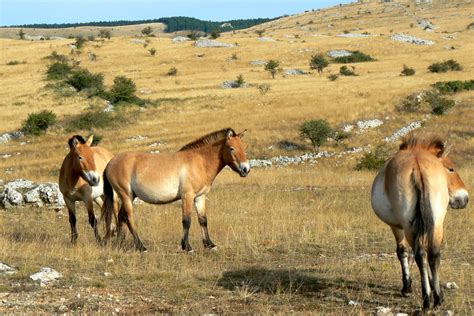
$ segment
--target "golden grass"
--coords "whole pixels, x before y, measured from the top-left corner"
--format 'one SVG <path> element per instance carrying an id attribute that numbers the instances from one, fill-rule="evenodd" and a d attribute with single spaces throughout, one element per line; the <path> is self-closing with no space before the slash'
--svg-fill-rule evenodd
<path id="1" fill-rule="evenodd" d="M 57 312 L 62 304 L 75 311 L 112 313 L 117 307 L 121 312 L 266 313 L 289 313 L 368 314 L 381 304 L 410 314 L 421 302 L 418 272 L 412 267 L 416 295 L 408 299 L 400 298 L 401 278 L 391 231 L 372 214 L 368 194 L 374 173 L 354 171 L 357 155 L 319 161 L 316 165 L 303 165 L 284 168 L 254 169 L 248 178 L 242 179 L 228 170 L 219 176 L 210 195 L 209 222 L 211 236 L 220 249 L 216 254 L 201 249 L 199 228 L 195 219 L 191 231 L 191 242 L 198 253 L 194 256 L 183 255 L 179 249 L 181 226 L 179 203 L 157 206 L 143 204 L 136 207 L 139 233 L 150 251 L 145 255 L 134 252 L 128 235 L 126 249 L 104 249 L 96 245 L 83 206 L 79 210 L 79 245 L 69 246 L 69 226 L 66 213 L 59 215 L 42 207 L 0 212 L 0 261 L 19 267 L 17 276 L 0 277 L 0 289 L 15 306 L 0 305 L 0 312 Z M 82 54 L 76 57 L 86 69 L 104 74 L 108 87 L 116 75 L 125 75 L 135 81 L 139 90 L 150 89 L 153 93 L 141 97 L 161 100 L 159 107 L 144 109 L 130 126 L 92 131 L 104 137 L 102 145 L 116 152 L 128 150 L 174 150 L 208 132 L 229 126 L 237 130 L 248 129 L 249 156 L 254 159 L 288 153 L 274 145 L 283 139 L 305 144 L 298 135 L 297 128 L 304 120 L 324 118 L 336 127 L 359 119 L 382 118 L 386 124 L 376 129 L 353 136 L 340 147 L 325 144 L 324 149 L 339 150 L 343 147 L 382 143 L 382 138 L 427 113 L 405 114 L 396 112 L 395 107 L 404 96 L 427 88 L 436 81 L 473 79 L 474 31 L 465 31 L 473 5 L 416 11 L 417 15 L 427 18 L 441 27 L 431 34 L 409 25 L 415 21 L 389 6 L 375 5 L 352 5 L 293 16 L 248 30 L 225 34 L 219 40 L 240 45 L 231 49 L 197 49 L 190 43 L 174 44 L 167 38 L 153 38 L 147 48 L 157 48 L 156 56 L 150 57 L 146 49 L 123 36 L 87 44 Z M 0 39 L 0 133 L 19 129 L 28 112 L 52 109 L 62 122 L 103 101 L 87 99 L 81 96 L 62 98 L 45 89 L 45 71 L 48 61 L 42 58 L 55 51 L 68 55 L 70 40 L 35 42 Z M 470 204 L 466 210 L 449 210 L 446 222 L 446 241 L 442 251 L 441 278 L 443 282 L 454 281 L 461 287 L 456 291 L 446 291 L 446 304 L 442 307 L 463 314 L 472 314 L 473 272 L 472 220 Z M 25 138 L 30 142 L 22 146 L 16 141 L 1 145 L 0 153 L 21 153 L 8 159 L 0 159 L 0 178 L 7 180 L 21 177 L 39 181 L 56 181 L 69 136 L 60 124 L 44 136 Z M 454 144 L 453 155 L 468 189 L 473 186 L 472 157 L 474 150 L 472 127 L 474 92 L 465 92 L 453 96 L 459 103 L 447 115 L 430 119 L 423 130 L 438 133 Z M 260 67 L 250 66 L 250 60 L 279 59 L 284 69 L 299 68 L 307 70 L 310 56 L 331 49 L 359 50 L 377 58 L 376 62 L 355 64 L 359 77 L 343 77 L 331 83 L 325 76 L 338 72 L 340 65 L 331 64 L 323 75 L 278 77 L 274 80 Z M 27 276 L 42 266 L 51 266 L 64 274 L 64 279 L 44 290 L 33 286 Z M 271 90 L 263 97 L 255 87 L 226 90 L 219 88 L 222 81 L 235 79 L 240 73 L 251 84 L 271 84 Z M 464 67 L 464 71 L 441 74 L 428 73 L 428 64 L 454 58 Z M 437 41 L 429 47 L 394 42 L 389 39 L 391 30 Z M 345 30 L 385 35 L 372 38 L 351 39 L 334 37 Z M 271 36 L 276 42 L 259 42 L 253 29 L 266 28 L 264 36 Z M 418 71 L 414 77 L 400 77 L 403 63 Z M 132 135 L 146 135 L 149 139 L 139 142 L 125 142 Z M 88 50 L 98 55 L 98 61 L 90 62 L 87 57 Z M 179 69 L 176 77 L 165 75 L 171 66 Z M 25 60 L 26 64 L 6 66 L 10 60 Z M 147 146 L 157 140 L 166 143 L 155 148 Z M 442 39 L 455 31 L 456 40 Z M 359 302 L 359 306 L 348 306 L 349 299 Z M 376 257 L 381 252 L 391 254 L 388 258 Z M 456 50 L 445 50 L 448 45 L 456 46 Z M 229 58 L 237 53 L 237 61 Z"/>

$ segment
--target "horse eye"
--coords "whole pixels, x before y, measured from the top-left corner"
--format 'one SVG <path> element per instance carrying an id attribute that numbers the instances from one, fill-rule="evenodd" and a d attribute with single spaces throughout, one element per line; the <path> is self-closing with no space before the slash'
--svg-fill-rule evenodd
<path id="1" fill-rule="evenodd" d="M 454 172 L 454 169 L 452 168 L 448 168 L 449 173 L 450 172 Z"/>
<path id="2" fill-rule="evenodd" d="M 235 148 L 234 147 L 230 147 L 230 151 L 235 151 Z"/>
<path id="3" fill-rule="evenodd" d="M 84 158 L 82 156 L 78 156 L 78 159 L 81 160 Z"/>

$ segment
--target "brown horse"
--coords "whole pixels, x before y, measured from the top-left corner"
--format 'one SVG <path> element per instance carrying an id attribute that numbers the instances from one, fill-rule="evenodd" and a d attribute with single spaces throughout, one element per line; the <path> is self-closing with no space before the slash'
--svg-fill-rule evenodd
<path id="1" fill-rule="evenodd" d="M 68 140 L 70 151 L 64 159 L 60 170 L 59 181 L 59 188 L 63 195 L 68 210 L 71 229 L 71 242 L 75 245 L 78 235 L 76 227 L 76 201 L 83 201 L 87 209 L 90 223 L 94 230 L 96 240 L 100 241 L 96 219 L 93 208 L 93 200 L 101 207 L 102 206 L 103 184 L 103 180 L 101 176 L 107 164 L 114 155 L 107 150 L 100 147 L 91 147 L 93 139 L 92 135 L 85 141 L 81 135 L 76 135 Z"/>
<path id="2" fill-rule="evenodd" d="M 216 247 L 209 237 L 205 203 L 213 182 L 216 177 L 224 167 L 228 166 L 242 177 L 246 177 L 250 171 L 250 166 L 245 154 L 245 146 L 241 139 L 244 133 L 236 134 L 233 129 L 227 128 L 207 135 L 183 147 L 176 153 L 155 154 L 132 152 L 126 152 L 118 155 L 110 161 L 104 173 L 104 214 L 106 218 L 107 233 L 105 239 L 109 240 L 112 217 L 117 207 L 118 200 L 113 198 L 116 193 L 122 202 L 118 217 L 117 229 L 119 237 L 125 222 L 134 238 L 136 248 L 141 251 L 146 250 L 135 229 L 132 201 L 136 196 L 147 203 L 156 204 L 165 204 L 182 199 L 182 213 L 183 235 L 181 243 L 182 249 L 189 252 L 193 251 L 188 239 L 188 235 L 191 223 L 191 212 L 194 204 L 201 228 L 204 247 L 211 249 Z"/>
<path id="3" fill-rule="evenodd" d="M 411 135 L 400 145 L 400 151 L 386 163 L 384 167 L 375 178 L 372 189 L 372 207 L 379 218 L 391 227 L 397 243 L 397 255 L 401 264 L 403 285 L 402 295 L 407 296 L 412 292 L 408 258 L 409 245 L 414 251 L 415 260 L 420 271 L 422 287 L 423 310 L 430 309 L 430 294 L 433 290 L 434 306 L 440 305 L 443 299 L 440 287 L 438 270 L 440 261 L 440 248 L 443 237 L 443 224 L 448 204 L 453 208 L 465 208 L 468 202 L 468 194 L 463 182 L 454 169 L 452 161 L 448 157 L 448 153 L 441 139 L 435 138 L 418 139 Z"/>

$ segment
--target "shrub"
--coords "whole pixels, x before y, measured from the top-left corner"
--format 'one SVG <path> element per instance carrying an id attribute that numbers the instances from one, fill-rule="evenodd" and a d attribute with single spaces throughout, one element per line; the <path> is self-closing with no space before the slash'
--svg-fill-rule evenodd
<path id="1" fill-rule="evenodd" d="M 133 103 L 143 105 L 144 101 L 139 98 L 135 95 L 136 89 L 136 85 L 133 80 L 124 76 L 118 76 L 114 78 L 114 83 L 109 93 L 108 100 L 114 104 L 123 103 Z"/>
<path id="2" fill-rule="evenodd" d="M 319 151 L 319 147 L 325 143 L 328 137 L 330 137 L 333 133 L 332 129 L 327 121 L 321 119 L 319 120 L 313 120 L 304 122 L 301 126 L 299 130 L 302 137 L 307 137 L 312 143 L 314 147 L 315 151 Z"/>
<path id="3" fill-rule="evenodd" d="M 431 107 L 432 111 L 432 114 L 438 115 L 442 115 L 446 113 L 450 108 L 454 107 L 455 103 L 453 100 L 449 100 L 440 96 L 439 94 L 435 93 L 431 92 L 433 93 L 428 93 L 426 97 L 428 103 Z"/>
<path id="4" fill-rule="evenodd" d="M 145 27 L 145 28 L 141 30 L 141 33 L 146 36 L 150 36 L 153 32 L 153 28 L 152 30 L 151 26 L 149 26 Z"/>
<path id="5" fill-rule="evenodd" d="M 24 29 L 20 29 L 18 33 L 19 38 L 22 40 L 24 39 L 26 33 L 22 30 Z"/>
<path id="6" fill-rule="evenodd" d="M 358 76 L 355 72 L 355 67 L 353 66 L 350 67 L 353 69 L 351 69 L 346 66 L 341 66 L 340 69 L 340 74 L 344 76 Z"/>
<path id="7" fill-rule="evenodd" d="M 257 86 L 258 89 L 261 95 L 265 95 L 266 93 L 270 91 L 271 87 L 269 84 L 261 84 Z"/>
<path id="8" fill-rule="evenodd" d="M 7 62 L 6 65 L 11 65 L 9 66 L 13 65 L 26 64 L 26 61 L 10 60 L 12 61 Z"/>
<path id="9" fill-rule="evenodd" d="M 328 76 L 328 78 L 330 81 L 334 81 L 337 80 L 338 76 L 339 75 L 333 74 L 332 74 Z"/>
<path id="10" fill-rule="evenodd" d="M 213 39 L 216 39 L 220 37 L 221 35 L 219 31 L 215 30 L 210 33 L 210 37 Z"/>
<path id="11" fill-rule="evenodd" d="M 107 30 L 99 30 L 98 37 L 101 38 L 105 38 L 110 39 L 111 37 L 111 31 Z"/>
<path id="12" fill-rule="evenodd" d="M 316 69 L 320 74 L 322 73 L 324 68 L 325 68 L 330 64 L 322 54 L 318 54 L 311 57 L 310 64 L 310 68 L 312 69 Z"/>
<path id="13" fill-rule="evenodd" d="M 59 62 L 66 63 L 70 60 L 69 59 L 67 56 L 59 54 L 55 51 L 54 51 L 48 56 L 47 56 L 43 58 L 48 59 L 50 60 Z"/>
<path id="14" fill-rule="evenodd" d="M 87 40 L 90 41 L 94 41 L 95 40 L 95 36 L 93 35 L 88 35 L 88 36 Z"/>
<path id="15" fill-rule="evenodd" d="M 412 76 L 416 73 L 415 69 L 409 67 L 405 65 L 404 64 L 403 69 L 401 72 L 401 75 L 408 76 Z"/>
<path id="16" fill-rule="evenodd" d="M 238 59 L 238 55 L 235 53 L 233 53 L 231 57 L 232 60 L 237 60 Z"/>
<path id="17" fill-rule="evenodd" d="M 366 153 L 359 161 L 356 166 L 356 170 L 378 170 L 382 168 L 388 158 L 389 158 L 389 154 L 387 150 L 384 146 L 378 145 L 373 152 Z"/>
<path id="18" fill-rule="evenodd" d="M 75 88 L 64 82 L 60 81 L 57 81 L 53 83 L 49 83 L 45 86 L 46 88 L 54 90 L 55 94 L 56 94 L 63 97 L 68 97 L 76 94 L 77 92 Z"/>
<path id="19" fill-rule="evenodd" d="M 197 32 L 193 31 L 187 35 L 188 38 L 194 41 L 196 41 L 199 37 Z"/>
<path id="20" fill-rule="evenodd" d="M 410 112 L 416 112 L 420 110 L 424 98 L 424 94 L 420 93 L 413 93 L 405 98 L 402 102 L 400 106 L 398 108 L 399 111 Z"/>
<path id="21" fill-rule="evenodd" d="M 239 74 L 237 77 L 236 81 L 235 81 L 238 85 L 240 87 L 244 86 L 246 82 L 242 74 Z"/>
<path id="22" fill-rule="evenodd" d="M 265 32 L 265 30 L 261 29 L 260 30 L 256 30 L 255 33 L 260 37 L 262 37 Z"/>
<path id="23" fill-rule="evenodd" d="M 350 133 L 343 130 L 338 130 L 336 131 L 335 131 L 332 137 L 337 143 L 339 143 L 349 138 L 351 134 Z"/>
<path id="24" fill-rule="evenodd" d="M 430 72 L 437 73 L 441 73 L 449 71 L 458 71 L 462 70 L 462 68 L 460 64 L 454 60 L 451 59 L 443 62 L 431 64 L 428 68 Z"/>
<path id="25" fill-rule="evenodd" d="M 271 73 L 273 79 L 275 78 L 275 74 L 277 73 L 279 65 L 280 65 L 279 61 L 274 60 L 270 60 L 265 64 L 265 68 L 263 68 Z"/>
<path id="26" fill-rule="evenodd" d="M 49 80 L 58 80 L 66 78 L 71 72 L 72 68 L 67 63 L 61 62 L 56 62 L 54 63 L 49 65 L 46 72 L 48 81 Z"/>
<path id="27" fill-rule="evenodd" d="M 148 50 L 151 56 L 154 56 L 156 53 L 156 49 L 154 48 L 152 48 Z"/>
<path id="28" fill-rule="evenodd" d="M 51 125 L 55 124 L 57 119 L 56 114 L 51 111 L 45 110 L 42 111 L 28 114 L 27 119 L 23 121 L 22 127 L 22 131 L 26 134 L 33 135 L 40 135 L 46 133 L 46 131 Z"/>
<path id="29" fill-rule="evenodd" d="M 103 128 L 110 127 L 114 122 L 114 116 L 112 112 L 104 112 L 100 110 L 95 110 L 91 111 L 88 111 L 80 114 L 70 122 L 67 128 L 68 131 L 81 130 L 91 130 L 95 128 Z"/>
<path id="30" fill-rule="evenodd" d="M 352 55 L 339 57 L 334 58 L 334 62 L 337 63 L 348 63 L 365 62 L 374 61 L 375 59 L 370 56 L 359 51 L 351 51 Z"/>
<path id="31" fill-rule="evenodd" d="M 467 27 L 468 30 L 474 28 L 474 22 L 471 22 Z"/>
<path id="32" fill-rule="evenodd" d="M 474 90 L 474 80 L 469 80 L 465 81 L 457 81 L 437 82 L 432 85 L 435 89 L 437 89 L 441 94 L 454 93 L 460 92 L 466 90 Z"/>
<path id="33" fill-rule="evenodd" d="M 67 83 L 75 88 L 79 91 L 84 91 L 90 96 L 99 95 L 104 92 L 103 75 L 99 73 L 98 74 L 94 74 L 90 72 L 86 69 L 78 69 L 72 71 L 70 76 L 67 78 L 66 83 Z"/>
<path id="34" fill-rule="evenodd" d="M 176 67 L 172 67 L 168 70 L 167 75 L 170 76 L 176 76 L 178 72 L 178 69 Z"/>
<path id="35" fill-rule="evenodd" d="M 84 45 L 86 41 L 82 36 L 78 36 L 77 38 L 76 36 L 76 40 L 74 45 L 75 45 L 77 49 L 82 49 L 82 48 Z"/>

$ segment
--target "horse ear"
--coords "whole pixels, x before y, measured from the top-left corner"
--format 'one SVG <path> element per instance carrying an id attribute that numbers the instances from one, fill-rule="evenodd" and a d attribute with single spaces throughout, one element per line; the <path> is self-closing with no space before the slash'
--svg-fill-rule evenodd
<path id="1" fill-rule="evenodd" d="M 226 134 L 226 138 L 229 139 L 232 137 L 236 136 L 235 135 L 234 131 L 231 129 L 229 129 Z"/>
<path id="2" fill-rule="evenodd" d="M 435 140 L 430 147 L 429 150 L 435 155 L 439 158 L 441 158 L 445 157 L 445 151 L 447 156 L 447 153 L 445 145 L 441 140 Z"/>
<path id="3" fill-rule="evenodd" d="M 245 134 L 247 131 L 247 129 L 244 130 L 236 136 L 238 136 L 238 137 L 242 138 Z"/>
<path id="4" fill-rule="evenodd" d="M 408 148 L 408 146 L 407 142 L 404 142 L 400 144 L 399 149 L 400 150 L 404 150 Z"/>
<path id="5" fill-rule="evenodd" d="M 80 140 L 74 136 L 75 137 L 70 138 L 68 142 L 70 149 L 70 150 L 74 150 L 80 142 Z"/>
<path id="6" fill-rule="evenodd" d="M 93 135 L 90 135 L 87 140 L 85 144 L 88 146 L 91 146 L 93 142 Z"/>

